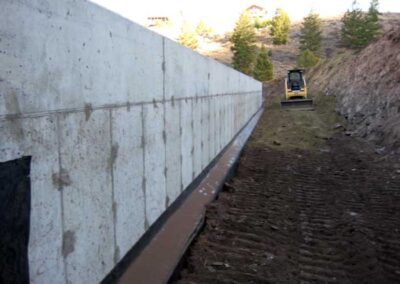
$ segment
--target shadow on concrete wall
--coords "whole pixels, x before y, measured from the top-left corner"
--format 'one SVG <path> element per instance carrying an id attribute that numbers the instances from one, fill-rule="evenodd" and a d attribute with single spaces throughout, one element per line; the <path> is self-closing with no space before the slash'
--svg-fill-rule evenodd
<path id="1" fill-rule="evenodd" d="M 29 283 L 28 251 L 30 212 L 30 165 L 31 157 L 24 157 L 19 159 L 0 163 L 0 257 L 0 283 Z"/>

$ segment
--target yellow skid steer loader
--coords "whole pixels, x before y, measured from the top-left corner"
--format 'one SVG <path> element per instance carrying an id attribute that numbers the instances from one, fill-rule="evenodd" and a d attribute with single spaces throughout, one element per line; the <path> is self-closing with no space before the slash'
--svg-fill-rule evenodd
<path id="1" fill-rule="evenodd" d="M 303 70 L 298 69 L 288 70 L 288 75 L 285 79 L 285 99 L 281 101 L 281 107 L 284 109 L 290 109 L 294 108 L 296 109 L 300 108 L 305 109 L 313 109 L 313 100 L 309 98 L 306 82 L 303 74 Z"/>

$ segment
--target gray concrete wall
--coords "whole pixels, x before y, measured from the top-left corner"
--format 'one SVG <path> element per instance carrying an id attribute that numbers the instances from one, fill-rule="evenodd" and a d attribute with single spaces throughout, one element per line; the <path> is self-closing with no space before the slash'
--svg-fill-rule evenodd
<path id="1" fill-rule="evenodd" d="M 261 105 L 261 87 L 260 83 L 215 61 L 202 56 L 93 4 L 82 0 L 1 0 L 0 23 L 0 162 L 31 155 L 31 222 L 29 248 L 30 279 L 32 283 L 97 283 L 104 277 L 166 209 L 228 143 Z"/>

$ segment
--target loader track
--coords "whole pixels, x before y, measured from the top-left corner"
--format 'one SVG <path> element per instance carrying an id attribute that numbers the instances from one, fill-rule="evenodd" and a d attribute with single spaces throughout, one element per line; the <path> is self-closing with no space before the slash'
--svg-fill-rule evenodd
<path id="1" fill-rule="evenodd" d="M 359 147 L 349 147 L 353 141 L 344 137 L 332 139 L 329 145 L 329 152 L 300 150 L 282 151 L 266 147 L 247 147 L 242 155 L 235 178 L 225 185 L 225 190 L 207 210 L 205 228 L 190 248 L 181 271 L 175 275 L 173 282 L 184 283 L 400 283 L 400 174 L 389 166 L 372 163 L 370 156 L 360 153 Z"/>

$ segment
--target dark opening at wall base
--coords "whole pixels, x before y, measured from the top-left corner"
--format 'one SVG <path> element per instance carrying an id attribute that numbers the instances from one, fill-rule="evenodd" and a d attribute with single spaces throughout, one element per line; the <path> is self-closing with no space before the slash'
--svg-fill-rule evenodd
<path id="1" fill-rule="evenodd" d="M 31 197 L 30 190 L 30 165 L 31 157 L 23 157 L 19 159 L 0 163 L 0 283 L 29 283 L 28 245 L 29 238 L 30 218 L 30 201 Z"/>

